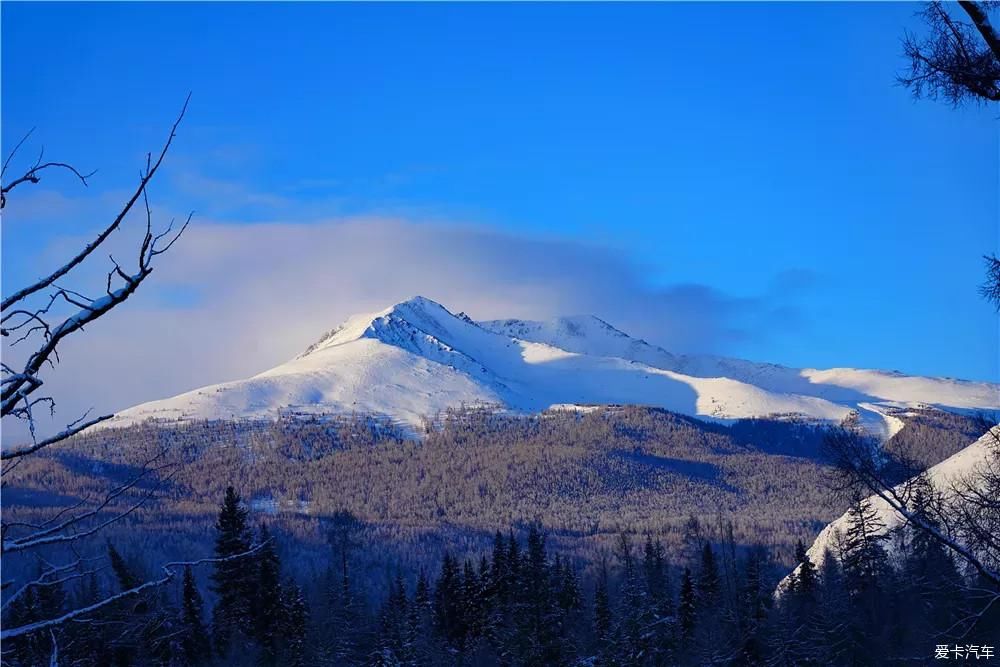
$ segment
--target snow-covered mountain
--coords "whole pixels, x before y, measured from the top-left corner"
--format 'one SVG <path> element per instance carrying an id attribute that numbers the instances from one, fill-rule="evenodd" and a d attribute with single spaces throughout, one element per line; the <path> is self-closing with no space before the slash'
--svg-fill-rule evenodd
<path id="1" fill-rule="evenodd" d="M 891 433 L 899 423 L 892 413 L 916 405 L 956 409 L 995 409 L 1000 407 L 1000 385 L 908 376 L 890 372 L 849 369 L 800 369 L 715 357 L 678 356 L 628 335 L 593 316 L 562 317 L 550 322 L 507 320 L 477 322 L 420 296 L 373 314 L 352 316 L 291 361 L 247 379 L 214 385 L 126 409 L 103 426 L 125 425 L 151 418 L 169 420 L 202 419 L 267 418 L 282 412 L 378 414 L 411 426 L 454 406 L 493 405 L 520 412 L 535 412 L 557 405 L 638 404 L 661 407 L 684 414 L 721 419 L 799 414 L 814 419 L 838 421 L 858 410 L 863 422 Z"/>
<path id="2" fill-rule="evenodd" d="M 941 493 L 946 503 L 961 496 L 954 495 L 955 488 L 963 489 L 970 480 L 975 484 L 975 474 L 989 464 L 994 451 L 1000 441 L 1000 425 L 994 427 L 975 442 L 941 462 L 927 469 L 926 473 L 928 482 Z M 845 534 L 850 524 L 850 516 L 846 511 L 842 516 L 825 526 L 807 551 L 810 560 L 819 567 L 825 559 L 827 551 L 836 555 L 838 536 Z M 867 498 L 883 526 L 879 533 L 887 534 L 903 525 L 905 521 L 904 517 L 897 512 L 881 497 L 874 495 Z M 778 586 L 777 593 L 781 594 L 789 580 L 787 576 Z"/>

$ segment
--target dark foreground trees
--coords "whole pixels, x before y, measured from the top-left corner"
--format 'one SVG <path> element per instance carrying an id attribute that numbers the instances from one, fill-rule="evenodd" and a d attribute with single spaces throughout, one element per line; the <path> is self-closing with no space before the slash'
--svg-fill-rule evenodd
<path id="1" fill-rule="evenodd" d="M 614 549 L 596 566 L 550 547 L 548 537 L 538 525 L 494 535 L 492 547 L 478 553 L 459 553 L 445 543 L 434 575 L 401 569 L 383 573 L 383 592 L 375 595 L 353 558 L 343 559 L 333 539 L 319 575 L 290 570 L 285 563 L 291 539 L 264 525 L 253 528 L 237 491 L 228 490 L 216 523 L 215 547 L 219 555 L 255 541 L 261 545 L 237 567 L 225 559 L 215 562 L 210 576 L 200 582 L 195 568 L 184 568 L 182 582 L 102 608 L 88 623 L 57 629 L 62 665 L 261 665 L 298 667 L 302 665 L 604 665 L 608 666 L 729 665 L 873 665 L 927 662 L 941 643 L 988 645 L 998 626 L 984 624 L 966 640 L 956 625 L 976 604 L 961 593 L 977 581 L 935 544 L 909 528 L 887 536 L 866 500 L 855 500 L 846 529 L 817 563 L 801 544 L 796 551 L 800 566 L 776 597 L 773 586 L 783 573 L 764 548 L 737 546 L 727 525 L 698 531 L 704 536 L 688 561 L 668 553 L 654 536 L 619 535 Z M 142 579 L 144 564 L 130 551 L 110 545 L 112 570 L 107 576 L 77 579 L 31 591 L 13 604 L 6 617 L 25 624 L 94 599 L 101 599 Z M 50 644 L 27 634 L 4 644 L 4 665 L 49 664 Z M 365 526 L 341 516 L 338 526 L 349 526 L 356 551 L 370 548 L 358 534 Z"/>
<path id="2" fill-rule="evenodd" d="M 968 460 L 968 470 L 945 479 L 932 480 L 925 472 L 898 484 L 880 454 L 878 444 L 860 431 L 845 429 L 829 434 L 827 447 L 846 487 L 877 497 L 903 521 L 902 532 L 909 537 L 903 564 L 913 568 L 913 577 L 932 592 L 920 595 L 920 600 L 932 616 L 947 616 L 940 608 L 948 605 L 938 598 L 949 595 L 963 601 L 964 611 L 947 630 L 956 636 L 965 637 L 996 626 L 1000 612 L 1000 543 L 997 537 L 1000 528 L 1000 428 L 983 422 L 985 434 Z"/>

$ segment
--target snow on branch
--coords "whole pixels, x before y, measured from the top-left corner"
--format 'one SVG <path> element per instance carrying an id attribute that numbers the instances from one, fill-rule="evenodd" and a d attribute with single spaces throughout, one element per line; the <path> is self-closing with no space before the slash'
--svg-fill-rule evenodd
<path id="1" fill-rule="evenodd" d="M 962 502 L 976 497 L 975 490 L 987 484 L 993 489 L 1000 484 L 1000 474 L 990 462 L 984 462 L 973 471 L 961 490 L 956 484 L 952 484 L 953 499 L 948 508 L 967 520 L 961 522 L 966 538 L 972 537 L 974 542 L 939 527 L 922 514 L 913 510 L 907 497 L 909 484 L 893 484 L 886 476 L 878 460 L 878 453 L 867 437 L 844 429 L 828 437 L 825 445 L 836 467 L 854 483 L 859 483 L 883 501 L 913 528 L 926 534 L 972 568 L 987 582 L 1000 592 L 1000 573 L 978 554 L 972 543 L 987 548 L 991 545 L 979 539 L 976 521 L 970 521 Z M 1000 426 L 993 426 L 987 433 L 1000 445 Z M 993 509 L 997 509 L 995 499 L 987 499 L 995 504 Z M 999 446 L 993 455 L 1000 456 Z"/>
<path id="2" fill-rule="evenodd" d="M 155 486 L 143 494 L 137 501 L 106 519 L 88 527 L 82 527 L 85 523 L 97 517 L 116 500 L 134 488 L 150 474 L 159 472 L 174 465 L 166 464 L 150 468 L 151 463 L 160 457 L 162 452 L 148 462 L 141 472 L 126 482 L 110 490 L 96 506 L 86 511 L 72 515 L 56 523 L 48 523 L 30 533 L 20 537 L 8 537 L 8 534 L 15 525 L 3 523 L 3 535 L 0 541 L 0 553 L 8 554 L 59 543 L 69 543 L 94 534 L 106 527 L 130 515 L 146 504 L 158 487 Z M 162 482 L 168 481 L 172 476 L 168 475 Z"/>
<path id="3" fill-rule="evenodd" d="M 110 605 L 166 584 L 171 581 L 176 575 L 175 569 L 190 566 L 195 566 L 233 561 L 251 556 L 260 550 L 267 542 L 263 542 L 244 552 L 221 558 L 207 558 L 191 561 L 178 561 L 166 563 L 162 566 L 163 576 L 157 579 L 153 579 L 105 598 L 92 604 L 77 608 L 52 619 L 38 621 L 12 628 L 3 628 L 0 632 L 0 642 L 43 630 L 54 628 L 72 620 L 79 619 Z"/>
<path id="4" fill-rule="evenodd" d="M 35 579 L 24 584 L 13 593 L 7 596 L 0 607 L 0 611 L 6 611 L 11 604 L 30 589 L 40 587 L 57 586 L 98 572 L 99 568 L 83 570 L 76 569 L 82 564 L 84 559 L 79 558 L 71 563 L 61 566 L 53 567 L 45 571 Z M 51 577 L 64 572 L 73 572 L 70 574 L 56 578 Z"/>
<path id="5" fill-rule="evenodd" d="M 51 368 L 59 360 L 58 347 L 63 340 L 106 314 L 129 298 L 152 272 L 155 258 L 169 250 L 185 231 L 191 219 L 191 214 L 175 232 L 173 220 L 162 232 L 154 233 L 148 195 L 148 185 L 158 170 L 171 146 L 190 99 L 189 95 L 171 129 L 167 139 L 154 161 L 152 154 L 147 154 L 145 167 L 140 173 L 137 187 L 110 224 L 66 263 L 48 275 L 4 298 L 0 307 L 0 336 L 16 336 L 11 346 L 40 335 L 38 347 L 28 357 L 23 368 L 17 370 L 3 363 L 0 390 L 0 417 L 10 416 L 27 422 L 31 438 L 30 444 L 0 452 L 0 460 L 22 457 L 70 437 L 112 416 L 106 415 L 88 420 L 86 414 L 55 435 L 41 440 L 36 437 L 34 409 L 41 404 L 53 414 L 56 400 L 48 396 L 39 398 L 33 395 L 45 384 L 39 374 L 47 363 Z M 146 230 L 138 250 L 135 269 L 127 270 L 112 256 L 103 295 L 93 298 L 60 286 L 55 282 L 80 265 L 116 231 L 141 197 L 146 215 Z M 6 194 L 22 183 L 37 183 L 43 170 L 56 167 L 68 168 L 86 184 L 87 175 L 64 163 L 44 162 L 40 157 L 24 175 L 1 186 L 6 204 Z M 50 287 L 56 288 L 44 305 L 36 308 L 22 305 L 26 298 Z M 50 321 L 50 310 L 58 300 L 73 307 L 77 310 L 60 321 Z M 13 152 L 2 169 L 7 169 Z"/>

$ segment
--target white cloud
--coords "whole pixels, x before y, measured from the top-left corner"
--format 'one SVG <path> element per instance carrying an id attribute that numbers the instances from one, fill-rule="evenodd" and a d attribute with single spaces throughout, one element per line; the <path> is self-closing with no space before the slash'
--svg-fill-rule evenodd
<path id="1" fill-rule="evenodd" d="M 284 223 L 241 225 L 196 221 L 134 298 L 61 348 L 61 361 L 46 387 L 59 401 L 59 418 L 65 422 L 92 406 L 99 411 L 114 410 L 213 383 L 249 376 L 289 359 L 352 313 L 379 310 L 418 293 L 478 319 L 505 317 L 543 318 L 559 314 L 595 313 L 623 330 L 681 352 L 727 352 L 735 342 L 766 335 L 795 321 L 797 314 L 772 293 L 757 299 L 735 299 L 704 285 L 679 285 L 660 290 L 647 285 L 641 270 L 619 253 L 575 242 L 526 238 L 479 227 L 361 218 L 311 223 Z"/>

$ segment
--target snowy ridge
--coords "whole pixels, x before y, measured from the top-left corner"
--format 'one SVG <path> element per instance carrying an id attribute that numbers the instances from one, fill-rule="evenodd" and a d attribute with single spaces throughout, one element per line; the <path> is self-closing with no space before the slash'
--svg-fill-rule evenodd
<path id="1" fill-rule="evenodd" d="M 790 415 L 837 422 L 857 411 L 863 423 L 886 434 L 899 424 L 890 413 L 904 407 L 929 405 L 949 409 L 995 409 L 1000 407 L 1000 386 L 854 369 L 806 370 L 718 357 L 679 356 L 628 335 L 594 316 L 561 317 L 549 322 L 498 320 L 478 323 L 423 297 L 414 297 L 377 313 L 353 316 L 290 361 L 247 379 L 214 385 L 126 409 L 101 426 L 121 426 L 152 418 L 163 420 L 273 418 L 281 411 L 311 414 L 378 414 L 415 427 L 449 407 L 487 405 L 523 412 L 537 412 L 555 405 L 639 404 L 665 408 L 683 414 L 720 419 Z"/>
<path id="2" fill-rule="evenodd" d="M 928 482 L 946 498 L 953 496 L 954 487 L 962 483 L 987 462 L 1000 441 L 1000 425 L 994 427 L 975 442 L 943 461 L 926 470 Z M 846 511 L 842 516 L 827 525 L 820 533 L 807 551 L 810 560 L 818 567 L 822 565 L 828 549 L 831 553 L 836 553 L 838 537 L 846 532 L 850 522 L 849 516 Z M 876 494 L 867 498 L 884 527 L 879 534 L 886 534 L 905 524 L 905 519 L 883 499 Z M 786 577 L 779 585 L 777 591 L 779 595 L 787 585 L 790 577 Z M 797 573 L 797 567 L 792 574 Z"/>

